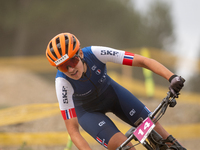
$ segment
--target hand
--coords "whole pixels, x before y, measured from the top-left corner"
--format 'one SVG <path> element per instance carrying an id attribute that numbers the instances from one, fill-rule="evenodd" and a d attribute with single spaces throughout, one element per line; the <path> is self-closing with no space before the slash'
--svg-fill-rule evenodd
<path id="1" fill-rule="evenodd" d="M 169 79 L 170 83 L 169 89 L 173 96 L 176 96 L 174 97 L 178 98 L 179 93 L 182 88 L 184 85 L 185 80 L 180 76 L 174 75 Z"/>

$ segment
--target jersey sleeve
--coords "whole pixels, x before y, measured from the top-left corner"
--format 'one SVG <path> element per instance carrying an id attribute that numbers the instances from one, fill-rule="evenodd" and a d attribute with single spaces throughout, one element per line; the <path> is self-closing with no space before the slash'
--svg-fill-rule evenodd
<path id="1" fill-rule="evenodd" d="M 132 66 L 132 62 L 134 58 L 134 54 L 129 52 L 124 51 L 111 48 L 107 47 L 97 46 L 92 46 L 91 49 L 93 53 L 101 62 L 105 63 L 110 62 L 126 65 Z"/>
<path id="2" fill-rule="evenodd" d="M 65 120 L 76 117 L 76 113 L 75 110 L 72 96 L 74 92 L 72 85 L 65 79 L 61 77 L 57 77 L 59 78 L 56 78 L 55 83 L 56 93 L 59 104 L 59 105 L 61 112 L 62 115 L 64 120 Z"/>

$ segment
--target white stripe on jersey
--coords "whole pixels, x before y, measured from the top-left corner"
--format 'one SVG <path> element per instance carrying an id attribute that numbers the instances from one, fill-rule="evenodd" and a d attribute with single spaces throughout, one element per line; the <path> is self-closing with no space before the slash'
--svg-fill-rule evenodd
<path id="1" fill-rule="evenodd" d="M 70 82 L 65 79 L 61 77 L 57 77 L 59 78 L 56 78 L 55 83 L 56 89 L 56 93 L 59 104 L 60 110 L 67 110 L 71 108 L 74 108 L 74 105 L 72 96 L 74 92 L 74 90 Z"/>

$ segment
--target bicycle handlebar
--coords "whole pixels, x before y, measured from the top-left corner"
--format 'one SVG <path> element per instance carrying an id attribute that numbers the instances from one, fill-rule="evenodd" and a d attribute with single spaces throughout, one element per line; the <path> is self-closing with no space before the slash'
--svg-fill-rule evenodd
<path id="1" fill-rule="evenodd" d="M 155 120 L 152 122 L 156 123 L 164 114 L 168 106 L 173 107 L 177 104 L 176 103 L 175 96 L 172 96 L 172 94 L 169 90 L 167 93 L 167 96 L 165 98 L 164 97 L 162 101 L 156 108 L 149 116 L 151 119 L 151 120 Z M 117 150 L 122 150 L 124 148 L 126 149 L 124 146 L 128 143 L 133 139 L 134 139 L 136 138 L 132 135 L 134 134 L 128 134 L 130 135 L 126 141 L 119 147 L 118 146 Z M 148 145 L 148 142 L 147 144 L 143 144 L 143 146 L 150 150 L 152 149 L 151 146 Z M 180 78 L 184 84 L 185 80 L 185 79 L 181 77 Z M 159 114 L 156 113 L 160 112 L 159 113 Z M 137 124 L 139 125 L 141 123 Z M 133 127 L 130 129 L 131 130 Z M 138 121 L 140 122 L 142 121 Z M 132 130 L 131 132 L 133 132 Z M 126 148 L 128 149 L 130 148 Z"/>

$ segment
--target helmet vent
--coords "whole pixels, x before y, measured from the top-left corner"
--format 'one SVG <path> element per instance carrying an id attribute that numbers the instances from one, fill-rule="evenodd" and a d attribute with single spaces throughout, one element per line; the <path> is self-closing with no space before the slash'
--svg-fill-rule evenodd
<path id="1" fill-rule="evenodd" d="M 53 56 L 57 59 L 57 57 L 55 53 L 51 42 L 49 46 L 51 52 Z"/>
<path id="2" fill-rule="evenodd" d="M 64 49 L 66 49 L 66 53 L 64 54 L 68 54 L 68 44 L 69 40 L 67 35 L 65 35 L 65 44 L 66 48 Z"/>
<path id="3" fill-rule="evenodd" d="M 60 55 L 62 56 L 62 52 L 61 48 L 60 39 L 58 37 L 56 40 L 56 44 Z"/>
<path id="4" fill-rule="evenodd" d="M 50 59 L 54 62 L 54 60 L 48 55 L 50 54 L 47 54 Z"/>
<path id="5" fill-rule="evenodd" d="M 76 40 L 73 35 L 73 51 L 75 49 L 76 45 Z"/>

